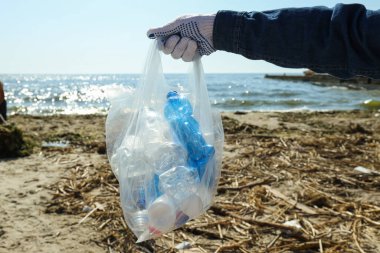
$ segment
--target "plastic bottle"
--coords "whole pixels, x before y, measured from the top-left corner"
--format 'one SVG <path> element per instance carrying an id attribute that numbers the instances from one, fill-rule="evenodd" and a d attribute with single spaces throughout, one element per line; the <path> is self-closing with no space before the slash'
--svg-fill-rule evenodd
<path id="1" fill-rule="evenodd" d="M 176 216 L 176 207 L 174 202 L 168 195 L 164 194 L 158 198 L 150 205 L 148 209 L 149 225 L 149 230 L 154 233 L 161 232 L 165 232 L 169 230 L 174 227 Z"/>
<path id="2" fill-rule="evenodd" d="M 149 222 L 147 210 L 142 210 L 133 213 L 129 213 L 125 215 L 127 217 L 128 221 L 127 223 L 129 223 L 134 232 L 138 234 L 142 234 L 148 227 L 148 220 Z"/>
<path id="3" fill-rule="evenodd" d="M 113 171 L 119 182 L 120 180 L 120 171 L 125 170 L 126 167 L 134 164 L 130 164 L 131 157 L 134 153 L 133 148 L 135 148 L 138 150 L 143 150 L 144 146 L 143 146 L 140 138 L 136 136 L 132 135 L 126 135 L 123 140 L 120 146 L 114 153 L 110 160 L 110 163 Z"/>
<path id="4" fill-rule="evenodd" d="M 176 206 L 174 202 L 168 195 L 164 194 L 159 197 L 152 203 L 148 206 L 147 213 L 148 223 L 144 232 L 139 235 L 136 243 L 138 243 L 158 236 L 165 232 L 169 231 L 171 229 L 175 226 L 176 216 Z"/>
<path id="5" fill-rule="evenodd" d="M 180 201 L 179 206 L 179 210 L 177 211 L 176 218 L 175 226 L 178 227 L 182 226 L 184 224 L 189 220 L 197 216 L 202 212 L 203 208 L 203 203 L 201 198 L 196 194 L 192 193 Z"/>
<path id="6" fill-rule="evenodd" d="M 163 115 L 148 107 L 144 107 L 139 114 L 139 116 L 137 128 L 138 134 L 142 140 L 146 147 L 144 148 L 155 148 L 159 146 L 155 145 L 151 144 L 158 144 L 163 142 L 167 142 L 170 140 L 170 136 L 168 127 L 164 120 Z"/>
<path id="7" fill-rule="evenodd" d="M 137 232 L 141 232 L 145 231 L 148 227 L 148 214 L 146 209 L 148 208 L 149 204 L 153 202 L 157 195 L 157 192 L 155 188 L 154 180 L 152 175 L 137 175 L 131 176 L 126 179 L 126 186 L 121 188 L 121 191 L 126 191 L 126 194 L 123 194 L 124 198 L 121 200 L 125 214 L 130 225 L 132 230 Z"/>
<path id="8" fill-rule="evenodd" d="M 201 199 L 196 193 L 199 187 L 200 187 L 199 182 L 200 184 L 199 176 L 197 170 L 193 168 L 182 166 L 177 166 L 161 174 L 159 178 L 160 188 L 166 194 L 172 198 L 177 208 L 176 212 L 175 221 L 175 227 L 179 227 L 184 224 L 190 219 L 196 217 L 201 211 L 203 207 L 203 204 Z"/>
<path id="9" fill-rule="evenodd" d="M 200 182 L 197 170 L 188 167 L 182 166 L 177 166 L 163 173 L 159 177 L 159 187 L 162 191 L 170 196 L 178 203 L 179 203 L 189 195 L 189 194 L 196 193 Z"/>
<path id="10" fill-rule="evenodd" d="M 200 178 L 202 178 L 205 172 L 206 166 L 209 160 L 214 156 L 215 150 L 213 146 L 207 144 L 200 131 L 199 123 L 192 117 L 193 111 L 191 105 L 188 99 L 174 91 L 172 91 L 167 94 L 167 102 L 164 109 L 165 118 L 167 119 L 173 132 L 175 137 L 188 152 L 188 162 L 192 167 L 197 168 Z"/>
<path id="11" fill-rule="evenodd" d="M 152 166 L 155 174 L 159 175 L 172 168 L 178 166 L 185 166 L 187 158 L 187 152 L 180 146 L 174 143 L 170 142 L 160 142 L 158 148 L 153 150 L 147 147 L 145 150 L 145 155 L 147 159 Z"/>
<path id="12" fill-rule="evenodd" d="M 143 154 L 143 150 L 137 149 L 132 151 L 123 147 L 118 153 L 118 158 L 119 176 L 121 196 L 125 196 L 121 200 L 126 219 L 131 229 L 137 233 L 141 233 L 148 228 L 148 215 L 146 210 L 149 204 L 152 203 L 157 196 L 157 191 L 155 187 L 154 176 L 153 172 L 146 163 Z"/>

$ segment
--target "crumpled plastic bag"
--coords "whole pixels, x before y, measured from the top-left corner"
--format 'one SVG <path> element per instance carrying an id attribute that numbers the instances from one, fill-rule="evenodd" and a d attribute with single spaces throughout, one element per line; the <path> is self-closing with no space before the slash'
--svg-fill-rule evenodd
<path id="1" fill-rule="evenodd" d="M 190 73 L 189 83 L 170 85 L 165 81 L 163 73 L 160 53 L 158 49 L 158 44 L 156 40 L 149 51 L 141 81 L 134 91 L 123 92 L 116 98 L 111 101 L 111 106 L 106 123 L 106 133 L 107 153 L 113 171 L 119 182 L 120 198 L 125 220 L 129 227 L 138 238 L 138 242 L 158 237 L 183 225 L 188 221 L 201 215 L 211 206 L 216 190 L 220 174 L 224 137 L 220 114 L 211 107 L 205 82 L 203 69 L 200 59 L 194 61 Z"/>

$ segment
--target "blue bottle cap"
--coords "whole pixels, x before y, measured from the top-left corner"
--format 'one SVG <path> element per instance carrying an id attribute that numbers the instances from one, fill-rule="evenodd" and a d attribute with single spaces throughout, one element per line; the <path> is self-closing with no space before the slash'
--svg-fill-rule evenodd
<path id="1" fill-rule="evenodd" d="M 174 97 L 178 97 L 178 93 L 175 91 L 172 91 L 168 92 L 168 93 L 166 97 L 168 98 L 166 99 L 169 99 Z"/>

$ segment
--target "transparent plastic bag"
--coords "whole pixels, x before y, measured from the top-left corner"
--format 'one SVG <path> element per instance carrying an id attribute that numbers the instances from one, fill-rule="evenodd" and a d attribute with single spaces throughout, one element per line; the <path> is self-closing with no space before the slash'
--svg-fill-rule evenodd
<path id="1" fill-rule="evenodd" d="M 206 211 L 212 204 L 220 174 L 224 137 L 220 113 L 211 108 L 210 104 L 202 66 L 200 59 L 194 61 L 188 83 L 171 86 L 166 82 L 163 74 L 160 54 L 156 40 L 149 51 L 141 81 L 133 93 L 125 93 L 112 101 L 106 124 L 106 137 L 108 157 L 113 171 L 119 181 L 120 197 L 125 220 L 130 228 L 138 238 L 138 242 L 157 237 L 183 225 L 189 220 L 197 217 Z"/>

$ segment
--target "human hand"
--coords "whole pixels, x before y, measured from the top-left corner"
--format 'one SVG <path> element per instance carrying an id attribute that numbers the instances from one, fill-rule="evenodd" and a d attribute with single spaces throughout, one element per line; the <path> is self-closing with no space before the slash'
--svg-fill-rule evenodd
<path id="1" fill-rule="evenodd" d="M 154 39 L 158 38 L 162 40 L 164 44 L 162 51 L 166 54 L 171 54 L 174 59 L 182 58 L 186 62 L 192 61 L 197 53 L 200 55 L 209 55 L 216 51 L 213 46 L 213 29 L 215 17 L 217 15 L 197 15 L 193 16 L 183 16 L 178 18 L 172 22 L 162 27 L 152 29 L 148 30 L 147 35 L 150 38 Z"/>

